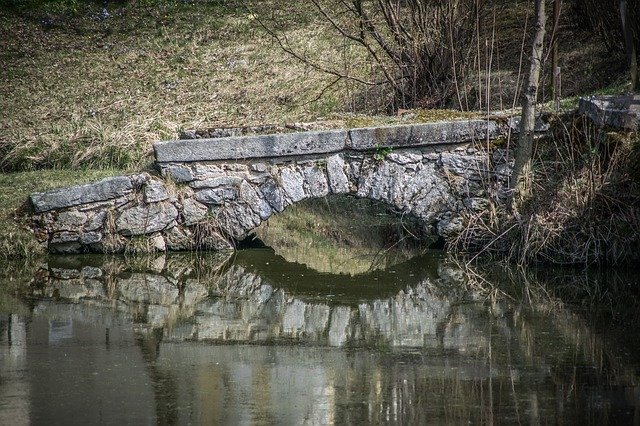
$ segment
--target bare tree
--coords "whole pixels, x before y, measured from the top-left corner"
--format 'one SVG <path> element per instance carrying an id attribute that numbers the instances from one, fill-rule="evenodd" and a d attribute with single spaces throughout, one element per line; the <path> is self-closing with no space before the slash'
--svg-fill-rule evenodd
<path id="1" fill-rule="evenodd" d="M 535 114 L 544 46 L 544 41 L 546 29 L 546 17 L 545 0 L 535 0 L 536 25 L 530 60 L 530 67 L 527 85 L 522 97 L 522 108 L 519 137 L 515 154 L 515 163 L 510 184 L 510 188 L 522 194 L 530 187 L 532 176 L 531 164 L 532 158 L 535 121 Z"/>
<path id="2" fill-rule="evenodd" d="M 630 73 L 631 91 L 634 92 L 640 88 L 640 82 L 638 72 L 638 67 L 636 45 L 634 37 L 634 30 L 629 11 L 627 0 L 619 0 L 619 7 L 626 54 Z M 638 27 L 637 22 L 635 27 Z"/>
<path id="3" fill-rule="evenodd" d="M 339 79 L 349 79 L 371 86 L 383 84 L 391 90 L 392 98 L 390 110 L 415 107 L 434 108 L 447 106 L 454 99 L 462 109 L 469 109 L 460 96 L 461 87 L 466 79 L 464 73 L 472 55 L 478 31 L 477 24 L 479 15 L 483 9 L 485 0 L 310 0 L 320 15 L 338 35 L 353 45 L 361 48 L 367 56 L 369 63 L 374 65 L 377 75 L 368 80 L 348 75 L 338 67 L 331 68 L 319 61 L 311 59 L 291 46 L 288 42 L 273 31 L 266 28 L 277 40 L 285 51 L 314 68 L 332 75 Z"/>

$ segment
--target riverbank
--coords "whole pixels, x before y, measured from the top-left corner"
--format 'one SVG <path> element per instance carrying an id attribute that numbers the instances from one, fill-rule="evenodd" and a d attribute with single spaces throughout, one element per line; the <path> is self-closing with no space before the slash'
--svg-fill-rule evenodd
<path id="1" fill-rule="evenodd" d="M 0 198 L 0 257 L 31 257 L 43 251 L 16 212 L 30 192 L 88 182 L 116 173 L 106 169 L 137 171 L 149 167 L 152 141 L 175 138 L 185 130 L 273 124 L 297 129 L 349 127 L 474 115 L 479 113 L 440 111 L 394 111 L 394 115 L 381 116 L 380 93 L 369 92 L 348 82 L 333 83 L 333 77 L 308 67 L 284 53 L 258 21 L 266 16 L 284 38 L 304 42 L 309 51 L 321 52 L 327 62 L 345 63 L 345 49 L 308 2 L 285 3 L 274 0 L 267 2 L 149 2 L 142 6 L 125 2 L 103 5 L 56 1 L 19 5 L 5 1 L 0 9 L 0 32 L 9 36 L 0 38 L 0 65 L 5 70 L 0 95 Z M 536 261 L 553 256 L 526 247 L 535 228 L 540 242 L 548 241 L 560 229 L 579 229 L 577 243 L 590 242 L 588 230 L 598 228 L 597 247 L 606 247 L 610 234 L 624 237 L 606 256 L 614 263 L 635 244 L 626 237 L 637 234 L 632 210 L 624 209 L 632 200 L 619 200 L 609 209 L 614 166 L 596 180 L 599 190 L 585 183 L 593 181 L 593 167 L 599 174 L 610 153 L 589 142 L 574 150 L 583 141 L 568 129 L 562 139 L 553 139 L 539 154 L 537 203 L 529 203 L 520 219 L 495 219 L 501 213 L 492 209 L 469 218 L 470 225 L 454 247 L 463 251 L 490 253 L 501 247 L 521 247 L 513 258 Z M 602 42 L 583 29 L 566 24 L 560 48 L 566 65 L 563 71 L 564 96 L 572 96 L 606 86 L 615 93 L 621 89 L 620 57 L 608 54 Z M 527 20 L 527 9 L 511 2 L 500 2 L 495 43 L 496 67 L 487 77 L 496 108 L 511 106 L 518 87 L 520 42 Z M 593 220 L 581 221 L 586 212 L 594 211 L 594 203 L 580 207 L 580 198 L 591 199 L 594 192 L 601 193 Z M 558 189 L 575 181 L 574 189 L 561 190 L 562 198 L 542 190 L 550 179 Z M 368 72 L 355 66 L 363 59 L 349 49 L 350 71 Z M 611 228 L 599 227 L 619 211 L 625 216 Z M 586 257 L 571 257 L 577 263 L 593 263 L 592 244 Z M 567 158 L 574 162 L 565 168 L 558 164 Z M 42 170 L 16 174 L 12 172 L 36 169 Z M 614 178 L 622 185 L 622 172 Z M 615 193 L 627 194 L 623 186 Z M 496 236 L 508 236 L 501 243 Z M 563 222 L 566 215 L 574 221 Z"/>
<path id="2" fill-rule="evenodd" d="M 637 264 L 640 260 L 640 183 L 637 178 L 640 172 L 640 132 L 596 126 L 585 116 L 572 115 L 554 122 L 550 135 L 539 140 L 534 149 L 533 159 L 533 181 L 526 197 L 516 201 L 517 209 L 513 214 L 503 205 L 494 204 L 482 212 L 469 212 L 464 219 L 465 225 L 460 233 L 448 244 L 451 250 L 470 254 L 474 258 L 481 256 L 504 260 L 522 265 L 534 263 L 579 266 Z"/>

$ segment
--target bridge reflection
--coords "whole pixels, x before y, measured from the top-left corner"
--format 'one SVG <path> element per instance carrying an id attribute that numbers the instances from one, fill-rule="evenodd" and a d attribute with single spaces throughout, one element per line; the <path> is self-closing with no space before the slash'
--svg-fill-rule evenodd
<path id="1" fill-rule="evenodd" d="M 76 381 L 70 391 L 79 404 L 85 393 L 98 388 L 109 391 L 110 407 L 123 398 L 129 399 L 129 409 L 149 418 L 149 403 L 160 423 L 214 422 L 301 423 L 383 422 L 448 423 L 548 422 L 560 419 L 588 419 L 595 422 L 630 421 L 638 414 L 637 360 L 620 348 L 620 341 L 608 338 L 550 296 L 529 303 L 492 294 L 477 286 L 458 268 L 437 257 L 416 259 L 389 269 L 355 277 L 320 273 L 287 261 L 266 250 L 232 258 L 217 253 L 137 259 L 114 257 L 53 258 L 31 283 L 32 319 L 0 319 L 0 350 L 7 341 L 23 367 L 32 369 L 39 378 L 60 378 L 39 384 L 37 378 L 16 380 L 16 390 L 24 390 L 23 418 L 37 419 L 47 405 L 45 395 L 66 380 Z M 55 359 L 57 370 L 38 359 L 42 346 L 65 348 L 65 353 L 89 356 L 90 362 Z M 75 370 L 101 378 L 92 384 L 65 376 Z M 102 419 L 123 420 L 119 413 L 103 413 Z M 102 342 L 88 354 L 85 342 Z M 63 395 L 50 400 L 64 406 Z M 83 419 L 96 422 L 88 413 Z"/>

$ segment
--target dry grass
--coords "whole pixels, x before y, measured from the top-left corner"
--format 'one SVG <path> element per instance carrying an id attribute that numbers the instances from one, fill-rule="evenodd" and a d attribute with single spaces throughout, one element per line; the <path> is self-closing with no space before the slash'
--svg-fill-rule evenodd
<path id="1" fill-rule="evenodd" d="M 0 147 L 0 172 L 49 168 L 138 168 L 150 162 L 152 141 L 175 138 L 181 129 L 277 124 L 323 120 L 328 127 L 349 127 L 412 120 L 433 120 L 432 113 L 409 114 L 394 118 L 365 116 L 386 104 L 386 89 L 367 89 L 349 80 L 332 85 L 333 77 L 314 70 L 285 54 L 260 24 L 266 24 L 306 57 L 353 77 L 370 77 L 375 70 L 367 62 L 365 53 L 343 40 L 314 11 L 309 2 L 214 0 L 193 2 L 150 0 L 108 4 L 109 17 L 100 19 L 101 6 L 70 1 L 44 2 L 45 6 L 22 10 L 0 7 Z M 494 51 L 482 50 L 464 85 L 471 99 L 479 95 L 482 87 L 476 87 L 478 70 L 484 70 L 489 60 L 494 68 L 491 75 L 493 108 L 510 107 L 517 88 L 518 55 L 528 8 L 509 2 L 497 2 L 496 16 L 497 28 Z M 598 43 L 571 44 L 575 30 L 562 39 L 566 47 L 561 50 L 570 63 L 563 80 L 573 93 L 585 88 L 573 82 L 593 82 L 584 75 L 609 67 L 602 63 L 582 64 L 579 59 L 601 57 Z M 492 25 L 485 26 L 483 36 L 491 38 Z M 75 7 L 72 13 L 65 4 Z"/>
<path id="2" fill-rule="evenodd" d="M 616 265 L 640 262 L 640 185 L 635 177 L 640 171 L 640 135 L 636 133 L 604 133 L 593 127 L 587 120 L 580 118 L 570 122 L 558 122 L 553 137 L 538 144 L 535 155 L 533 188 L 530 197 L 519 201 L 514 215 L 497 205 L 485 212 L 468 216 L 467 226 L 451 245 L 458 250 L 475 253 L 505 258 L 520 264 L 540 263 L 570 265 Z"/>
<path id="3" fill-rule="evenodd" d="M 40 168 L 70 168 L 139 167 L 151 161 L 151 143 L 156 140 L 176 138 L 178 129 L 313 120 L 330 112 L 343 101 L 337 92 L 328 93 L 322 100 L 308 104 L 326 84 L 327 77 L 313 72 L 285 55 L 259 27 L 253 14 L 269 9 L 267 4 L 260 3 L 260 11 L 251 11 L 233 3 L 168 3 L 151 6 L 143 14 L 135 4 L 112 10 L 109 18 L 97 22 L 92 16 L 96 10 L 88 9 L 73 15 L 54 16 L 56 24 L 50 29 L 41 23 L 41 14 L 14 14 L 0 9 L 0 67 L 3 71 L 0 89 L 0 169 L 7 171 Z M 331 51 L 313 23 L 308 20 L 292 21 L 285 32 L 290 38 L 302 40 L 315 50 L 324 50 L 328 59 Z M 290 13 L 305 8 L 287 2 Z"/>

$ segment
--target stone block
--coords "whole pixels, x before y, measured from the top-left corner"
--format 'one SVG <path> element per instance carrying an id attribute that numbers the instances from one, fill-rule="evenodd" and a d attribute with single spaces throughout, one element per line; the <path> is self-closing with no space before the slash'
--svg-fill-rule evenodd
<path id="1" fill-rule="evenodd" d="M 281 185 L 284 191 L 291 201 L 295 203 L 305 198 L 306 197 L 304 189 L 304 179 L 300 172 L 290 167 L 281 169 L 280 178 Z"/>
<path id="2" fill-rule="evenodd" d="M 612 95 L 608 96 L 599 96 L 580 99 L 579 104 L 578 112 L 588 117 L 598 126 L 607 126 L 629 130 L 636 131 L 640 129 L 640 95 Z"/>
<path id="3" fill-rule="evenodd" d="M 151 180 L 144 185 L 143 199 L 145 203 L 151 203 L 163 201 L 168 199 L 169 195 L 163 183 L 159 181 L 155 180 Z"/>
<path id="4" fill-rule="evenodd" d="M 189 185 L 194 189 L 207 188 L 213 188 L 234 186 L 238 186 L 244 179 L 240 177 L 236 176 L 222 176 L 201 180 L 196 180 L 192 181 Z"/>
<path id="5" fill-rule="evenodd" d="M 189 166 L 174 164 L 162 164 L 159 166 L 162 175 L 168 177 L 174 181 L 178 183 L 185 183 L 194 180 L 194 175 L 192 170 Z"/>
<path id="6" fill-rule="evenodd" d="M 496 137 L 501 132 L 496 122 L 476 119 L 477 120 L 465 120 L 429 123 L 377 127 L 353 129 L 349 131 L 349 141 L 347 147 L 356 151 L 369 150 L 386 147 L 405 147 L 460 143 L 485 139 L 489 133 L 489 137 Z"/>
<path id="7" fill-rule="evenodd" d="M 147 205 L 141 205 L 129 208 L 122 212 L 116 221 L 116 228 L 119 233 L 126 236 L 147 234 L 165 229 L 176 220 L 178 213 L 177 209 L 171 203 L 155 203 Z"/>
<path id="8" fill-rule="evenodd" d="M 154 143 L 155 160 L 160 163 L 169 162 L 189 162 L 277 157 L 327 153 L 340 151 L 345 148 L 347 139 L 347 132 L 343 130 L 335 130 L 331 131 L 307 132 L 296 133 L 210 139 L 182 140 L 158 142 Z"/>
<path id="9" fill-rule="evenodd" d="M 69 210 L 61 212 L 57 215 L 56 219 L 53 224 L 53 231 L 76 231 L 84 225 L 87 221 L 87 214 L 76 210 Z"/>
<path id="10" fill-rule="evenodd" d="M 193 199 L 185 199 L 182 204 L 184 221 L 185 225 L 190 226 L 203 220 L 208 214 L 208 210 L 207 206 Z"/>
<path id="11" fill-rule="evenodd" d="M 304 180 L 306 191 L 311 197 L 323 197 L 329 194 L 329 189 L 326 175 L 323 166 L 315 165 L 304 168 L 303 174 L 304 172 Z"/>
<path id="12" fill-rule="evenodd" d="M 351 186 L 348 178 L 345 172 L 345 162 L 341 155 L 332 155 L 327 159 L 326 166 L 327 174 L 330 188 L 332 193 L 337 194 L 346 193 L 350 192 Z"/>
<path id="13" fill-rule="evenodd" d="M 269 180 L 260 186 L 260 190 L 264 198 L 273 209 L 277 212 L 282 212 L 286 206 L 286 201 L 285 201 L 283 192 L 273 180 Z"/>
<path id="14" fill-rule="evenodd" d="M 57 209 L 61 209 L 79 205 L 104 201 L 115 199 L 133 191 L 134 187 L 131 177 L 123 176 L 118 176 L 104 179 L 95 183 L 69 187 L 54 190 L 41 193 L 35 193 L 31 194 L 30 199 L 35 212 L 39 213 Z"/>
<path id="15" fill-rule="evenodd" d="M 237 199 L 238 192 L 236 188 L 220 187 L 219 188 L 207 189 L 201 190 L 196 192 L 195 195 L 196 200 L 202 203 L 209 205 L 222 205 L 227 201 L 231 201 Z"/>

